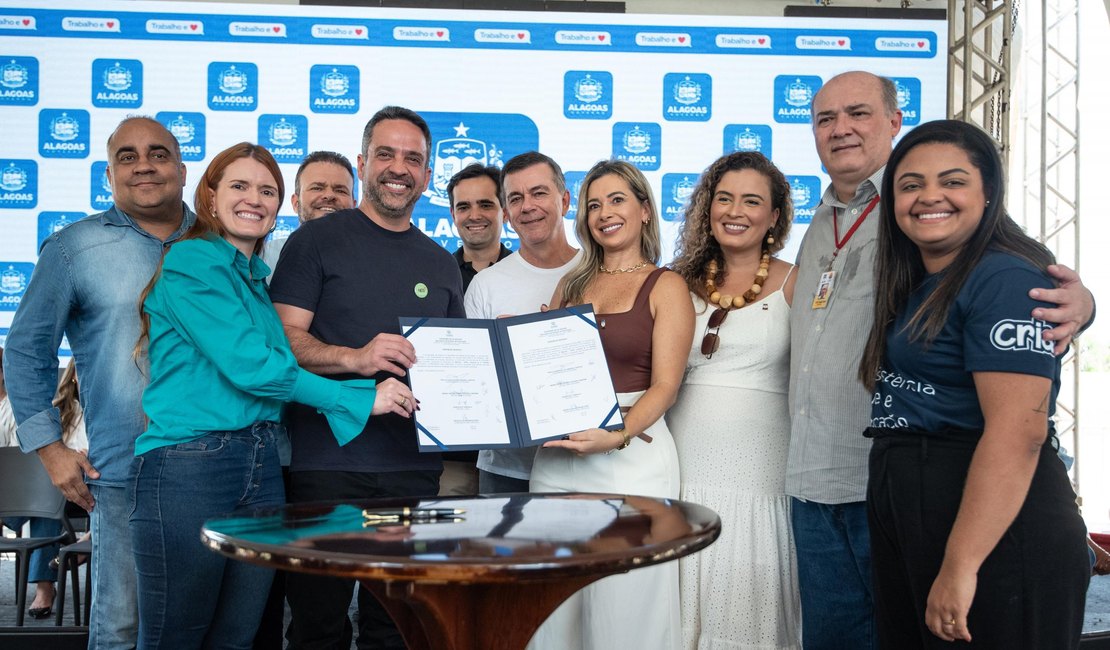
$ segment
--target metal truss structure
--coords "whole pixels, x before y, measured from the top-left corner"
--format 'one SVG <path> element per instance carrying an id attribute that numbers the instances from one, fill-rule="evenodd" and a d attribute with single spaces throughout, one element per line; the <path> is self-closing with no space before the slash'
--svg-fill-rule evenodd
<path id="1" fill-rule="evenodd" d="M 1080 164 L 1078 92 L 1079 88 L 1079 0 L 1033 0 L 1020 7 L 1018 0 L 948 0 L 949 34 L 948 79 L 948 116 L 979 125 L 1000 142 L 1009 171 L 1009 209 L 1016 220 L 1051 249 L 1059 262 L 1080 270 L 1079 170 Z M 1061 444 L 1079 459 L 1079 347 L 1074 345 L 1064 360 L 1062 384 L 1056 407 L 1056 425 Z M 1073 481 L 1079 486 L 1079 463 L 1073 466 Z"/>

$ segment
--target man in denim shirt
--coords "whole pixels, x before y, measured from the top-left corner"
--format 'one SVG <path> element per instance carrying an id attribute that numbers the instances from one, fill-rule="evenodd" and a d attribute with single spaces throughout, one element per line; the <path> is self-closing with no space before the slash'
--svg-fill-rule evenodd
<path id="1" fill-rule="evenodd" d="M 28 288 L 12 323 L 3 360 L 11 404 L 17 421 L 19 443 L 24 452 L 36 451 L 52 479 L 67 498 L 90 512 L 94 549 L 92 556 L 92 607 L 89 648 L 135 648 L 138 624 L 135 572 L 129 529 L 128 473 L 136 437 L 146 428 L 140 398 L 147 379 L 132 353 L 139 335 L 138 297 L 159 267 L 164 248 L 189 228 L 196 217 L 181 199 L 186 174 L 176 139 L 158 122 L 145 116 L 125 119 L 108 139 L 108 177 L 112 187 L 114 207 L 73 224 L 45 239 Z M 57 384 L 57 351 L 63 335 L 67 335 L 76 360 L 89 444 L 88 457 L 62 444 L 59 411 L 50 404 Z"/>

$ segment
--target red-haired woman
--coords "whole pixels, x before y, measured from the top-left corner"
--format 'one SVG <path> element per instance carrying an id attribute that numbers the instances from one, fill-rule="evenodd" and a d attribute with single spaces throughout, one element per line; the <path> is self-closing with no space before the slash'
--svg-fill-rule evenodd
<path id="1" fill-rule="evenodd" d="M 265 237 L 271 231 L 284 196 L 283 176 L 270 153 L 260 146 L 242 142 L 216 155 L 204 174 L 194 197 L 197 219 L 191 230 L 168 251 L 141 304 L 144 337 L 148 344 L 150 383 L 142 398 L 149 425 L 136 441 L 132 471 L 135 508 L 129 520 L 138 577 L 140 621 L 139 648 L 250 648 L 272 580 L 272 571 L 223 558 L 201 546 L 200 527 L 207 518 L 242 508 L 278 505 L 285 501 L 276 442 L 286 434 L 278 421 L 283 403 L 293 400 L 322 410 L 342 445 L 359 434 L 370 415 L 391 412 L 409 417 L 415 401 L 407 386 L 393 379 L 376 386 L 372 380 L 338 382 L 321 378 L 299 368 L 263 284 L 270 271 L 258 255 Z"/>

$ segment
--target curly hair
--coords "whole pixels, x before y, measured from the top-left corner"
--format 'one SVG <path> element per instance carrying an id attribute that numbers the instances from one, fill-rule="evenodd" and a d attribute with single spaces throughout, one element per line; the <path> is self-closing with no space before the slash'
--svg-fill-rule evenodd
<path id="1" fill-rule="evenodd" d="M 774 237 L 774 244 L 765 245 L 765 249 L 772 255 L 783 249 L 792 224 L 793 208 L 790 193 L 790 186 L 782 172 L 769 160 L 759 152 L 734 152 L 718 159 L 703 172 L 691 197 L 685 215 L 684 226 L 676 247 L 676 256 L 670 267 L 685 280 L 690 291 L 705 299 L 705 270 L 710 260 L 716 260 L 720 268 L 716 282 L 723 281 L 724 269 L 722 249 L 712 233 L 710 214 L 715 192 L 723 176 L 728 172 L 749 169 L 756 171 L 767 178 L 771 192 L 771 208 L 779 211 L 779 217 L 768 233 Z"/>

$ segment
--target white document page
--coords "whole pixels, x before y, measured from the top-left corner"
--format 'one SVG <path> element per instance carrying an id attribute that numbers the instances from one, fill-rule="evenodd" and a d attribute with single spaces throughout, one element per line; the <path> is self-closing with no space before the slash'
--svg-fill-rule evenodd
<path id="1" fill-rule="evenodd" d="M 417 352 L 417 362 L 409 371 L 411 387 L 414 395 L 420 402 L 420 410 L 416 414 L 417 422 L 446 446 L 511 443 L 506 417 L 506 411 L 499 385 L 489 330 L 484 328 L 438 327 L 424 325 L 407 335 Z M 420 445 L 437 444 L 418 428 Z"/>

